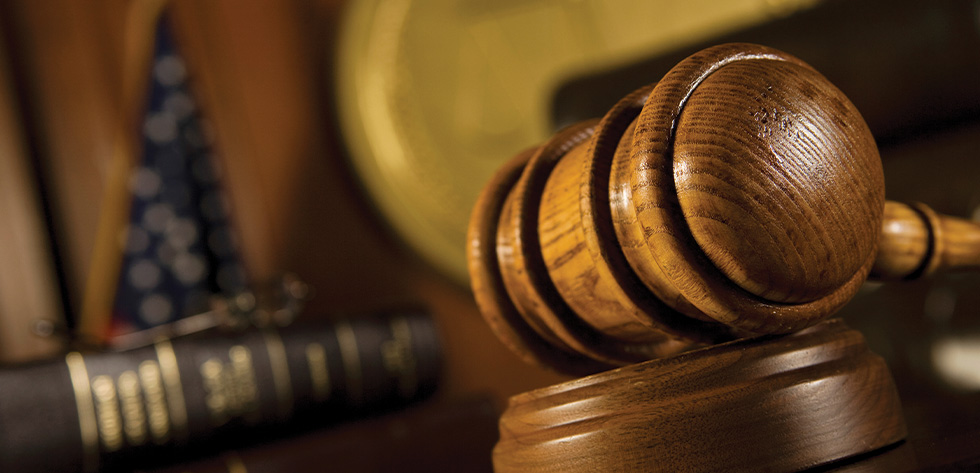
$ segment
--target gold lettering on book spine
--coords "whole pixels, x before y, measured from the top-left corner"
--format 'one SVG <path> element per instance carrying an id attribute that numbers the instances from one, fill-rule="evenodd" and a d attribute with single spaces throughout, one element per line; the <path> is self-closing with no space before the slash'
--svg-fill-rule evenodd
<path id="1" fill-rule="evenodd" d="M 271 368 L 278 401 L 279 413 L 282 418 L 286 418 L 291 414 L 293 407 L 293 391 L 287 356 L 284 345 L 281 338 L 277 332 L 269 330 L 264 332 L 264 339 L 268 355 Z"/>
<path id="2" fill-rule="evenodd" d="M 170 419 L 165 397 L 161 373 L 158 364 L 150 359 L 141 363 L 138 370 L 140 382 L 145 396 L 145 401 L 150 433 L 153 440 L 156 444 L 162 444 L 168 441 L 170 437 Z"/>
<path id="3" fill-rule="evenodd" d="M 95 409 L 92 397 L 89 378 L 83 356 L 77 352 L 71 352 L 66 355 L 66 362 L 74 392 L 79 420 L 80 434 L 82 446 L 82 472 L 96 472 L 99 467 L 98 430 Z"/>
<path id="4" fill-rule="evenodd" d="M 203 363 L 200 367 L 200 371 L 205 392 L 205 403 L 209 412 L 212 424 L 216 426 L 224 424 L 230 419 L 228 395 L 225 385 L 224 372 L 224 364 L 217 358 L 210 358 Z"/>
<path id="5" fill-rule="evenodd" d="M 218 358 L 209 358 L 199 368 L 205 392 L 205 402 L 213 425 L 218 426 L 226 423 L 233 418 L 242 417 L 253 422 L 257 420 L 258 410 L 258 392 L 251 353 L 246 346 L 236 345 L 229 349 L 229 362 L 225 363 Z"/>
<path id="6" fill-rule="evenodd" d="M 172 428 L 177 441 L 182 442 L 186 440 L 188 431 L 186 407 L 178 363 L 173 347 L 169 340 L 163 339 L 154 344 L 162 376 Z"/>
<path id="7" fill-rule="evenodd" d="M 92 379 L 92 390 L 95 396 L 98 428 L 104 449 L 109 452 L 117 451 L 123 446 L 123 433 L 121 417 L 116 389 L 112 377 L 105 375 L 99 375 Z"/>
<path id="8" fill-rule="evenodd" d="M 127 443 L 134 446 L 139 446 L 145 443 L 147 435 L 147 424 L 143 398 L 137 373 L 131 370 L 127 370 L 120 374 L 117 380 L 117 389 L 122 408 L 123 430 Z"/>
<path id="9" fill-rule="evenodd" d="M 321 344 L 313 342 L 307 345 L 305 351 L 307 362 L 309 368 L 312 388 L 312 396 L 315 401 L 320 402 L 327 400 L 329 397 L 331 388 L 327 363 L 325 349 Z"/>
<path id="10" fill-rule="evenodd" d="M 406 319 L 401 317 L 391 319 L 390 326 L 393 338 L 382 343 L 380 347 L 383 365 L 388 372 L 397 376 L 399 391 L 403 398 L 413 397 L 418 388 L 417 361 L 412 349 L 412 340 L 410 328 Z"/>
<path id="11" fill-rule="evenodd" d="M 237 412 L 248 420 L 254 422 L 259 420 L 258 388 L 251 353 L 246 346 L 236 345 L 229 350 L 229 354 L 232 377 L 230 383 Z"/>
<path id="12" fill-rule="evenodd" d="M 355 405 L 363 401 L 363 379 L 358 344 L 355 332 L 347 321 L 336 324 L 335 332 L 340 350 L 342 363 L 345 371 L 346 389 L 350 402 Z"/>

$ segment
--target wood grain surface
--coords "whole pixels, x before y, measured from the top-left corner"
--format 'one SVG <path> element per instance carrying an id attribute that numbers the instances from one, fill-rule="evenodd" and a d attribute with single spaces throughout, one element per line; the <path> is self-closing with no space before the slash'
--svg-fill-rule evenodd
<path id="1" fill-rule="evenodd" d="M 498 218 L 506 198 L 530 159 L 537 152 L 535 147 L 517 155 L 500 168 L 478 198 L 468 229 L 468 266 L 476 302 L 485 321 L 500 341 L 527 363 L 544 367 L 556 367 L 563 372 L 583 375 L 607 369 L 612 366 L 591 359 L 570 349 L 563 343 L 556 345 L 545 339 L 552 334 L 542 335 L 521 314 L 510 299 L 501 276 L 496 249 Z"/>
<path id="2" fill-rule="evenodd" d="M 879 280 L 912 279 L 931 275 L 939 271 L 960 271 L 980 269 L 980 224 L 965 219 L 938 214 L 925 204 L 919 203 L 911 205 L 889 201 L 885 205 L 883 230 L 876 261 L 871 276 Z"/>
<path id="3" fill-rule="evenodd" d="M 868 351 L 862 336 L 836 319 L 788 336 L 758 338 L 723 344 L 660 360 L 646 362 L 514 396 L 500 421 L 501 438 L 494 451 L 494 468 L 499 473 L 515 471 L 556 472 L 609 471 L 797 471 L 881 448 L 901 440 L 906 434 L 900 403 L 884 360 Z"/>
<path id="4" fill-rule="evenodd" d="M 859 112 L 841 92 L 807 64 L 785 53 L 753 44 L 727 44 L 706 49 L 682 61 L 661 80 L 622 99 L 597 123 L 585 123 L 563 130 L 537 150 L 512 188 L 485 191 L 501 200 L 495 263 L 479 258 L 474 268 L 494 263 L 524 324 L 561 351 L 573 351 L 606 364 L 620 365 L 755 334 L 791 333 L 825 320 L 853 298 L 876 264 L 876 276 L 895 279 L 922 276 L 944 268 L 966 269 L 980 267 L 980 226 L 964 220 L 940 217 L 923 205 L 885 204 L 883 171 L 875 141 Z M 489 206 L 481 204 L 473 227 L 487 226 Z M 474 238 L 471 232 L 471 246 L 487 245 L 489 236 Z"/>
<path id="5" fill-rule="evenodd" d="M 784 114 L 800 114 L 800 120 L 840 122 L 850 135 L 826 140 L 855 144 L 824 149 L 802 139 L 777 144 L 778 136 L 773 136 L 772 145 L 786 147 L 780 152 L 773 152 L 767 145 L 743 152 L 725 147 L 726 159 L 771 160 L 782 166 L 772 176 L 812 169 L 808 162 L 837 159 L 863 173 L 871 173 L 862 181 L 871 187 L 850 191 L 873 200 L 858 204 L 859 208 L 875 209 L 884 205 L 880 163 L 872 136 L 852 106 L 845 108 L 846 98 L 799 60 L 771 49 L 753 45 L 735 44 L 713 47 L 692 56 L 670 71 L 658 84 L 638 120 L 628 167 L 631 193 L 612 204 L 617 208 L 630 207 L 638 220 L 644 246 L 623 249 L 633 266 L 658 264 L 671 284 L 693 305 L 714 320 L 752 333 L 780 333 L 798 330 L 832 314 L 856 292 L 870 268 L 875 253 L 830 256 L 834 258 L 811 270 L 824 271 L 838 264 L 837 257 L 858 256 L 858 263 L 846 263 L 856 269 L 841 286 L 819 299 L 792 304 L 765 298 L 744 289 L 752 283 L 743 276 L 731 280 L 725 270 L 716 266 L 707 247 L 718 244 L 715 259 L 753 233 L 765 240 L 765 226 L 755 226 L 739 235 L 701 232 L 702 242 L 690 224 L 688 212 L 678 194 L 687 175 L 681 157 L 684 133 L 698 133 L 698 129 L 683 128 L 689 108 L 713 110 L 728 117 L 720 120 L 747 121 L 749 129 L 763 124 L 751 114 L 758 110 L 708 102 L 701 105 L 697 90 L 727 68 L 748 64 L 763 69 L 738 81 L 767 89 L 789 88 L 788 94 L 804 98 L 796 89 L 802 87 L 822 91 L 813 98 L 824 106 L 814 107 L 814 103 L 798 99 Z M 758 172 L 742 177 L 734 187 L 748 187 L 748 196 L 794 193 L 776 178 L 764 182 Z M 758 263 L 743 263 L 779 271 L 785 264 L 779 253 L 767 252 Z M 869 229 L 861 234 L 874 239 L 864 247 L 874 249 L 879 220 L 862 227 Z M 821 230 L 832 239 L 844 238 L 854 230 L 846 229 L 844 234 L 833 233 L 840 228 L 827 226 Z M 809 224 L 821 229 L 831 216 L 817 213 Z M 793 218 L 766 224 L 793 228 L 801 224 Z M 761 205 L 755 215 L 746 211 L 742 219 L 766 219 Z M 774 80 L 779 69 L 794 70 L 781 81 Z M 740 138 L 744 140 L 756 139 L 762 128 Z M 813 111 L 828 116 L 802 118 L 803 114 Z M 875 220 L 881 209 L 865 214 Z M 701 188 L 707 196 L 721 191 Z M 845 183 L 824 183 L 846 188 Z M 731 77 L 728 87 L 738 87 Z M 843 147 L 849 154 L 837 155 Z M 763 185 L 754 193 L 752 185 Z M 845 211 L 826 206 L 824 210 Z M 813 153 L 828 153 L 818 158 Z"/>
<path id="6" fill-rule="evenodd" d="M 730 335 L 724 327 L 685 317 L 660 299 L 665 295 L 654 296 L 629 269 L 629 264 L 616 246 L 607 244 L 616 238 L 610 212 L 610 166 L 616 152 L 629 148 L 621 145 L 621 139 L 631 136 L 635 119 L 652 90 L 651 86 L 636 91 L 620 101 L 602 118 L 589 142 L 574 149 L 556 165 L 549 178 L 542 196 L 538 220 L 542 255 L 558 291 L 571 308 L 592 326 L 620 340 L 659 343 L 659 353 L 667 355 L 689 347 L 690 341 L 710 343 Z"/>
<path id="7" fill-rule="evenodd" d="M 595 122 L 587 122 L 564 129 L 535 151 L 523 172 L 504 202 L 498 224 L 496 250 L 501 276 L 511 300 L 527 322 L 543 337 L 559 339 L 559 346 L 568 348 L 607 365 L 620 365 L 623 361 L 636 362 L 663 354 L 661 340 L 619 341 L 594 324 L 584 323 L 568 305 L 550 278 L 541 250 L 545 237 L 539 230 L 540 202 L 553 167 L 570 151 L 586 143 L 593 133 Z"/>

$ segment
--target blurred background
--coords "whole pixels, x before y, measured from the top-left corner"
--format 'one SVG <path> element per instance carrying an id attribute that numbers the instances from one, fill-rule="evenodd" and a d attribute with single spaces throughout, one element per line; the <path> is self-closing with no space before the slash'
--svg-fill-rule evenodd
<path id="1" fill-rule="evenodd" d="M 441 0 L 285 0 L 274 2 L 230 0 L 173 0 L 165 9 L 213 148 L 243 263 L 252 281 L 291 271 L 315 291 L 300 318 L 323 319 L 411 307 L 430 311 L 440 330 L 444 354 L 444 380 L 431 404 L 438 407 L 476 398 L 483 436 L 474 436 L 466 451 L 468 467 L 488 469 L 496 416 L 511 395 L 568 379 L 542 368 L 527 366 L 495 339 L 476 309 L 465 272 L 465 231 L 469 212 L 484 182 L 509 157 L 574 121 L 600 116 L 624 94 L 659 79 L 678 61 L 705 45 L 744 40 L 782 49 L 812 64 L 854 101 L 879 142 L 890 200 L 923 201 L 942 213 L 980 219 L 980 1 L 835 0 L 557 0 L 517 1 Z M 0 1 L 0 304 L 0 362 L 13 364 L 57 356 L 85 335 L 87 309 L 103 270 L 118 260 L 103 253 L 119 236 L 105 229 L 117 175 L 114 162 L 128 135 L 143 130 L 139 60 L 141 0 Z M 885 286 L 869 283 L 842 314 L 890 364 L 917 434 L 946 428 L 949 436 L 921 449 L 927 457 L 941 445 L 977 438 L 980 419 L 980 277 L 963 274 Z M 367 433 L 391 427 L 383 423 L 346 425 Z"/>

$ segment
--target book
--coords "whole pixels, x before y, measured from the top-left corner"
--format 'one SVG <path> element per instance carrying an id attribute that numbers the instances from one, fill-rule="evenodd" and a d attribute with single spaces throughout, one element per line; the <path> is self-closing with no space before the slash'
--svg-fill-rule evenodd
<path id="1" fill-rule="evenodd" d="M 468 397 L 459 399 L 435 399 L 395 412 L 335 425 L 243 449 L 229 450 L 191 461 L 144 470 L 140 473 L 274 473 L 283 472 L 298 473 L 330 471 L 337 472 L 465 472 L 469 473 L 492 472 L 491 453 L 498 437 L 497 422 L 499 413 L 488 397 Z"/>
<path id="2" fill-rule="evenodd" d="M 418 400 L 434 392 L 441 374 L 441 353 L 436 326 L 426 314 L 406 313 L 358 317 L 332 323 L 297 324 L 281 329 L 253 329 L 237 333 L 211 333 L 158 341 L 150 346 L 121 352 L 69 353 L 62 359 L 0 369 L 0 471 L 37 472 L 45 471 L 76 472 L 127 470 L 162 461 L 189 458 L 391 408 Z"/>

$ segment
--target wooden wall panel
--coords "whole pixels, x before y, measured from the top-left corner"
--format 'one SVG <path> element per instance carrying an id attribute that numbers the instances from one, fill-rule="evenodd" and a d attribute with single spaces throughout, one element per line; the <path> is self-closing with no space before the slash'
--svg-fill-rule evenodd
<path id="1" fill-rule="evenodd" d="M 112 155 L 121 97 L 120 59 L 123 45 L 121 40 L 124 23 L 125 3 L 120 0 L 102 0 L 90 3 L 67 0 L 52 0 L 41 2 L 5 2 L 2 11 L 9 33 L 12 61 L 25 108 L 25 124 L 40 162 L 42 187 L 49 201 L 69 308 L 79 308 L 90 267 L 108 166 Z"/>
<path id="2" fill-rule="evenodd" d="M 21 121 L 20 110 L 5 45 L 0 43 L 0 223 L 0 330 L 0 362 L 19 362 L 48 357 L 55 354 L 62 346 L 55 338 L 43 338 L 35 334 L 34 323 L 40 321 L 46 321 L 54 326 L 63 324 L 64 318 L 51 246 L 32 164 Z"/>

